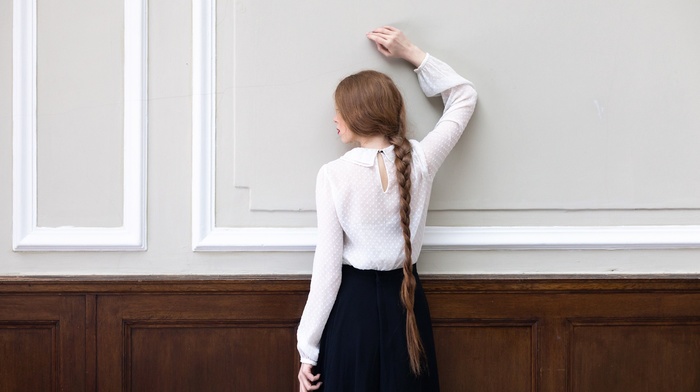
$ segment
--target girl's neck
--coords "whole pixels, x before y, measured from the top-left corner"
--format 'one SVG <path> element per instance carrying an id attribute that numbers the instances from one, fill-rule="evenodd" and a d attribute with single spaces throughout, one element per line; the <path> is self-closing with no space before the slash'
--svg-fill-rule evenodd
<path id="1" fill-rule="evenodd" d="M 385 136 L 379 135 L 374 136 L 366 137 L 358 139 L 360 147 L 364 148 L 377 149 L 383 149 L 389 147 L 391 144 Z"/>

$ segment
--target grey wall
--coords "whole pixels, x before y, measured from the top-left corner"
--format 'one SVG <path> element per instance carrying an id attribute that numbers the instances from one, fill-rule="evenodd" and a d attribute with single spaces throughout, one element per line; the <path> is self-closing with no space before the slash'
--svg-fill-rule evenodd
<path id="1" fill-rule="evenodd" d="M 332 91 L 343 76 L 364 68 L 375 68 L 393 76 L 406 97 L 413 137 L 424 137 L 440 114 L 441 105 L 421 95 L 410 66 L 380 57 L 363 34 L 384 23 L 402 28 L 419 46 L 446 61 L 476 85 L 480 100 L 471 124 L 436 179 L 428 225 L 463 228 L 578 227 L 591 228 L 588 238 L 602 245 L 607 235 L 602 229 L 641 226 L 654 233 L 670 228 L 696 228 L 700 223 L 699 130 L 700 108 L 700 3 L 688 0 L 556 2 L 535 1 L 338 1 L 219 1 L 215 9 L 215 52 L 208 62 L 215 66 L 215 205 L 216 228 L 304 228 L 315 226 L 313 191 L 317 168 L 347 151 L 334 134 Z M 190 1 L 148 1 L 147 70 L 148 83 L 147 214 L 148 251 L 129 252 L 13 251 L 13 135 L 13 3 L 4 0 L 0 10 L 0 275 L 140 274 L 291 274 L 310 272 L 312 252 L 269 251 L 268 247 L 246 252 L 192 251 L 193 171 L 193 88 L 193 5 Z M 124 156 L 124 20 L 122 2 L 69 0 L 60 3 L 37 1 L 37 220 L 40 227 L 117 227 L 123 224 L 124 161 L 139 157 Z M 655 247 L 653 238 L 640 246 L 632 241 L 614 246 L 569 243 L 566 249 L 505 250 L 498 246 L 425 251 L 421 259 L 423 273 L 574 273 L 699 273 L 697 239 L 683 242 L 688 249 L 638 249 Z"/>

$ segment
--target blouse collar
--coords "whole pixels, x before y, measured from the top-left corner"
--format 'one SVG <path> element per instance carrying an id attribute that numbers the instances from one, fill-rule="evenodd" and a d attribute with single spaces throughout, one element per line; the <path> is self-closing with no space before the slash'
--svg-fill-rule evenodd
<path id="1" fill-rule="evenodd" d="M 390 161 L 393 161 L 394 157 L 394 146 L 390 144 L 390 146 L 382 149 L 378 149 L 358 147 L 354 148 L 343 155 L 340 159 L 366 167 L 372 167 L 375 163 L 378 152 L 383 152 Z"/>

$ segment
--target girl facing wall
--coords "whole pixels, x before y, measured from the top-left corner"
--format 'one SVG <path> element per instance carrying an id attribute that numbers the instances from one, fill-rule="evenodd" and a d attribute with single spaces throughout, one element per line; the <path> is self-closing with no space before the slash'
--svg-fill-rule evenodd
<path id="1" fill-rule="evenodd" d="M 477 96 L 471 83 L 457 74 L 451 67 L 417 47 L 397 28 L 386 26 L 374 30 L 366 35 L 386 57 L 403 59 L 414 65 L 420 86 L 427 96 L 441 95 L 445 106 L 443 114 L 433 130 L 421 142 L 407 139 L 405 107 L 401 94 L 388 76 L 375 71 L 363 71 L 343 79 L 335 91 L 336 115 L 334 119 L 341 142 L 359 145 L 340 158 L 323 166 L 317 176 L 316 195 L 319 238 L 314 259 L 310 291 L 297 334 L 301 365 L 299 377 L 301 391 L 439 391 L 439 386 L 429 309 L 415 265 L 421 249 L 432 183 L 437 171 L 462 134 L 474 110 Z"/>

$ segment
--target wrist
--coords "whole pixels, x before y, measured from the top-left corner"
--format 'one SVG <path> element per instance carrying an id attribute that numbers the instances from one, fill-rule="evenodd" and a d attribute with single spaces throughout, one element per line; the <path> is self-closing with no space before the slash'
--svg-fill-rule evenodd
<path id="1" fill-rule="evenodd" d="M 403 58 L 417 68 L 423 61 L 425 59 L 426 53 L 418 47 L 413 44 L 406 52 Z"/>

